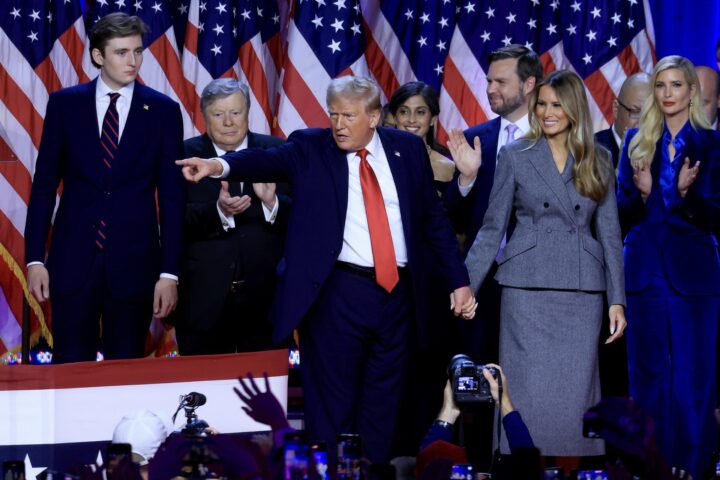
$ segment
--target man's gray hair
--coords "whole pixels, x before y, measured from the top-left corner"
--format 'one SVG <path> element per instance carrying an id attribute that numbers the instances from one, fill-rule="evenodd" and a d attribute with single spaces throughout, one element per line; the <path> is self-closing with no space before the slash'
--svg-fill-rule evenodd
<path id="1" fill-rule="evenodd" d="M 225 98 L 238 92 L 242 92 L 246 104 L 246 108 L 249 112 L 250 104 L 250 98 L 249 89 L 247 85 L 234 79 L 229 78 L 213 79 L 203 90 L 201 96 L 201 110 L 204 115 L 206 108 L 217 100 Z"/>
<path id="2" fill-rule="evenodd" d="M 335 100 L 340 97 L 349 97 L 357 99 L 366 99 L 366 111 L 381 110 L 380 90 L 377 84 L 372 80 L 365 77 L 359 77 L 347 75 L 332 80 L 328 86 L 326 99 L 328 106 Z"/>

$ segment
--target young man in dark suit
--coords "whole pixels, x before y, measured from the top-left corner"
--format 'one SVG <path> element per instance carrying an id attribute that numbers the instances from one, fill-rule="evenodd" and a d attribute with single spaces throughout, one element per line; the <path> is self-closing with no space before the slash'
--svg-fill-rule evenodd
<path id="1" fill-rule="evenodd" d="M 185 227 L 186 241 L 182 264 L 183 283 L 179 286 L 180 294 L 175 320 L 180 355 L 227 353 L 268 349 L 273 347 L 271 325 L 268 319 L 276 282 L 276 266 L 282 255 L 284 237 L 290 209 L 290 201 L 288 195 L 276 194 L 276 183 L 227 182 L 207 177 L 197 184 L 187 183 L 187 202 L 185 212 Z M 250 96 L 248 86 L 233 79 L 225 78 L 211 81 L 201 93 L 201 107 L 206 129 L 205 134 L 185 140 L 185 157 L 210 158 L 249 148 L 267 148 L 284 143 L 281 139 L 248 131 Z M 280 186 L 287 194 L 287 186 Z"/>
<path id="2" fill-rule="evenodd" d="M 172 162 L 182 154 L 182 119 L 178 104 L 167 97 L 135 81 L 142 63 L 143 39 L 148 27 L 137 17 L 115 12 L 97 21 L 90 34 L 90 53 L 93 64 L 100 69 L 100 76 L 91 82 L 54 92 L 49 99 L 28 209 L 25 236 L 29 289 L 40 302 L 52 298 L 54 363 L 95 360 L 97 350 L 101 347 L 107 359 L 143 357 L 145 339 L 152 316 L 164 318 L 174 309 L 177 299 L 184 188 L 180 171 Z M 50 250 L 46 258 L 46 246 L 58 188 L 62 180 L 63 187 L 52 231 Z"/>
<path id="3" fill-rule="evenodd" d="M 627 130 L 637 127 L 639 123 L 642 107 L 647 97 L 651 94 L 650 77 L 647 73 L 641 72 L 629 76 L 623 83 L 617 97 L 613 102 L 613 114 L 615 119 L 612 125 L 607 129 L 599 131 L 595 134 L 596 141 L 609 150 L 612 157 L 613 165 L 617 168 L 620 150 Z"/>
<path id="4" fill-rule="evenodd" d="M 346 76 L 331 81 L 328 91 L 328 107 L 332 128 L 299 130 L 291 134 L 284 146 L 263 150 L 245 150 L 209 160 L 195 158 L 179 161 L 188 180 L 195 181 L 211 176 L 263 181 L 288 180 L 293 188 L 293 203 L 284 258 L 278 268 L 279 280 L 272 314 L 276 339 L 284 338 L 299 325 L 306 429 L 312 438 L 334 444 L 339 433 L 360 432 L 367 457 L 374 463 L 388 461 L 406 373 L 411 338 L 423 336 L 428 272 L 423 268 L 425 255 L 435 255 L 456 314 L 472 319 L 476 307 L 455 238 L 435 191 L 427 150 L 419 137 L 392 129 L 380 128 L 380 88 L 368 79 Z"/>

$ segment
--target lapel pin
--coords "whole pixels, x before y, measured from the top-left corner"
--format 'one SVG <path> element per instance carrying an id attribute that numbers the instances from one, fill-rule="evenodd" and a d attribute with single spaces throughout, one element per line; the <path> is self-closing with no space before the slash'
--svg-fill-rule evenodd
<path id="1" fill-rule="evenodd" d="M 400 157 L 401 156 L 399 151 L 395 150 L 397 151 L 394 151 L 394 155 L 398 157 Z"/>
<path id="2" fill-rule="evenodd" d="M 149 110 L 149 106 L 146 104 L 143 105 L 144 110 Z"/>

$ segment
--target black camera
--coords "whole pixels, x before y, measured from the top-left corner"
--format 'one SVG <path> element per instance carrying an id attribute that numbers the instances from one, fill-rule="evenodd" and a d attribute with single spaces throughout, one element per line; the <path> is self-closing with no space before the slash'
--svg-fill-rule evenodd
<path id="1" fill-rule="evenodd" d="M 489 383 L 483 375 L 482 371 L 485 367 L 496 380 L 500 374 L 495 367 L 480 365 L 476 365 L 470 357 L 464 354 L 458 354 L 452 358 L 448 367 L 448 375 L 453 392 L 454 399 L 456 404 L 479 403 L 494 403 L 491 393 Z"/>

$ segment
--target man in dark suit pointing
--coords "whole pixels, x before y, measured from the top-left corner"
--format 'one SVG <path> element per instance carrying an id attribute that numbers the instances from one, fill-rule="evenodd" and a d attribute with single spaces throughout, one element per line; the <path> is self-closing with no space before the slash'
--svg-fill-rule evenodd
<path id="1" fill-rule="evenodd" d="M 253 181 L 289 180 L 293 188 L 293 204 L 284 258 L 278 269 L 280 276 L 272 315 L 277 339 L 284 338 L 299 324 L 306 427 L 311 437 L 334 444 L 339 432 L 360 432 L 368 459 L 374 462 L 388 461 L 406 369 L 413 327 L 422 339 L 426 313 L 423 309 L 428 279 L 421 259 L 428 254 L 436 257 L 456 314 L 472 319 L 476 306 L 451 228 L 434 189 L 429 159 L 421 138 L 402 132 L 377 127 L 380 119 L 380 91 L 375 83 L 367 79 L 348 76 L 332 80 L 326 97 L 332 129 L 310 129 L 293 132 L 285 145 L 267 150 L 248 150 L 209 160 L 195 158 L 179 161 L 187 180 L 196 181 L 207 176 L 247 179 Z"/>
<path id="2" fill-rule="evenodd" d="M 183 282 L 179 286 L 179 302 L 175 321 L 180 355 L 194 355 L 264 350 L 272 347 L 272 329 L 268 318 L 276 281 L 275 268 L 282 255 L 284 237 L 289 213 L 289 197 L 285 194 L 276 194 L 276 183 L 230 182 L 207 178 L 196 184 L 187 183 L 187 201 L 185 213 L 186 248 L 182 263 Z M 283 144 L 281 139 L 248 131 L 250 96 L 248 86 L 233 79 L 225 78 L 211 81 L 204 89 L 201 96 L 201 108 L 206 129 L 205 134 L 185 140 L 185 156 L 214 157 L 249 148 L 266 148 Z"/>

